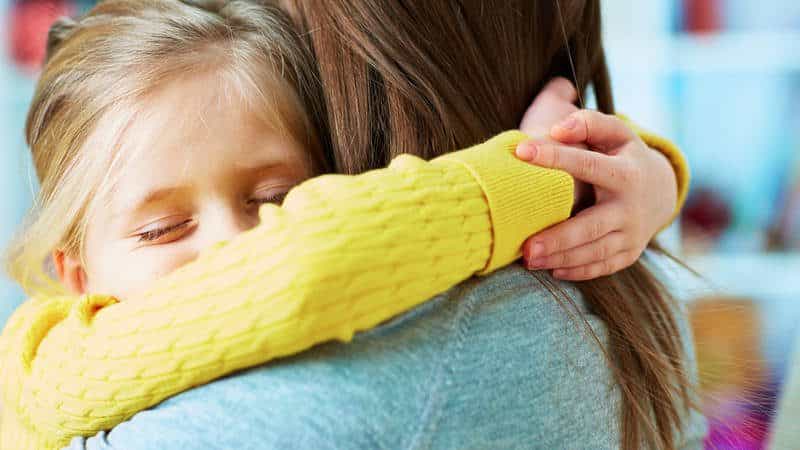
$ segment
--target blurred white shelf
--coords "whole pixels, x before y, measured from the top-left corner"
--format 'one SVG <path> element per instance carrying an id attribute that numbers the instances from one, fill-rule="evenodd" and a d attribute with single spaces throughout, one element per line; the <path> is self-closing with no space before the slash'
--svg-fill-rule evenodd
<path id="1" fill-rule="evenodd" d="M 685 73 L 772 72 L 791 72 L 800 71 L 800 31 L 766 31 L 726 32 L 703 35 L 690 34 L 670 35 L 662 37 L 609 37 L 606 41 L 606 47 L 612 72 L 659 74 L 665 75 Z"/>
<path id="2" fill-rule="evenodd" d="M 763 299 L 778 299 L 796 301 L 800 307 L 800 253 L 748 253 L 744 254 L 727 254 L 696 256 L 687 258 L 687 263 L 709 281 L 715 289 L 729 294 L 746 296 Z"/>

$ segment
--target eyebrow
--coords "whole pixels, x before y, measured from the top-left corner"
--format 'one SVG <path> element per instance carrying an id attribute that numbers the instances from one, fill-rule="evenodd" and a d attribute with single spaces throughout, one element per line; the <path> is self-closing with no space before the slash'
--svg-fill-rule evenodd
<path id="1" fill-rule="evenodd" d="M 180 186 L 171 186 L 155 189 L 147 192 L 143 195 L 135 197 L 132 197 L 134 200 L 131 207 L 122 207 L 112 212 L 112 219 L 115 219 L 125 214 L 133 214 L 141 210 L 147 205 L 158 202 L 186 189 L 186 187 Z"/>
<path id="2" fill-rule="evenodd" d="M 167 187 L 150 191 L 145 195 L 134 203 L 136 209 L 143 205 L 146 205 L 150 203 L 154 203 L 164 199 L 184 189 L 180 187 Z"/>
<path id="3" fill-rule="evenodd" d="M 243 162 L 237 161 L 234 166 L 236 170 L 246 171 L 248 174 L 255 173 L 260 173 L 268 171 L 284 165 L 285 165 L 285 161 L 281 160 L 269 160 L 267 161 L 259 161 L 253 164 L 248 164 Z"/>
<path id="4" fill-rule="evenodd" d="M 133 214 L 143 209 L 147 205 L 161 201 L 171 196 L 186 190 L 188 186 L 169 186 L 161 188 L 153 189 L 140 196 L 133 197 L 132 205 L 130 208 L 122 207 L 112 212 L 112 220 L 126 214 Z M 284 161 L 278 161 L 272 160 L 253 164 L 249 164 L 237 162 L 235 166 L 236 171 L 245 172 L 240 176 L 243 178 L 250 178 L 260 176 L 284 165 Z"/>

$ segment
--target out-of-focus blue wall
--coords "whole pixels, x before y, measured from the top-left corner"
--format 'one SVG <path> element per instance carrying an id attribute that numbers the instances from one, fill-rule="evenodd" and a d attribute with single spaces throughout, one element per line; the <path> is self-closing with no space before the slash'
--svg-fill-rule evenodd
<path id="1" fill-rule="evenodd" d="M 0 29 L 0 66 L 0 248 L 5 248 L 8 239 L 12 236 L 30 203 L 32 196 L 32 181 L 36 177 L 29 171 L 30 166 L 24 140 L 23 130 L 25 115 L 32 92 L 33 81 L 31 76 L 20 71 L 10 62 L 8 55 L 7 37 L 4 31 L 8 28 L 3 25 Z M 0 323 L 4 323 L 7 317 L 22 298 L 22 292 L 0 273 Z M 7 24 L 9 0 L 0 0 L 0 23 Z M 30 182 L 27 173 L 31 173 Z"/>

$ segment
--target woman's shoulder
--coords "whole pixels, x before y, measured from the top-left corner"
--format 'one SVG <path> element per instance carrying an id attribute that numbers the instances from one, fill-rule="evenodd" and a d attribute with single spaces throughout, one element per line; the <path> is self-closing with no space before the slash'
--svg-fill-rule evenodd
<path id="1" fill-rule="evenodd" d="M 471 330 L 461 353 L 459 368 L 462 372 L 453 378 L 466 380 L 452 396 L 458 397 L 471 390 L 470 384 L 490 387 L 475 394 L 486 407 L 465 418 L 475 423 L 465 424 L 463 415 L 452 423 L 452 433 L 456 436 L 460 427 L 501 429 L 503 435 L 521 437 L 514 430 L 523 430 L 537 442 L 536 448 L 575 448 L 577 442 L 580 448 L 617 448 L 619 441 L 619 394 L 605 355 L 607 340 L 606 325 L 590 310 L 576 286 L 556 280 L 543 273 L 530 273 L 518 266 L 511 266 L 484 279 L 475 279 L 463 284 L 455 299 L 473 310 L 467 327 Z M 692 337 L 684 301 L 687 293 L 697 291 L 701 282 L 689 270 L 667 257 L 647 251 L 645 263 L 676 298 L 675 319 L 684 343 L 685 357 L 684 366 L 693 382 L 697 384 L 697 369 Z M 687 420 L 685 435 L 679 438 L 683 448 L 701 448 L 707 423 L 700 413 L 693 410 Z M 505 418 L 505 422 L 493 423 L 492 416 Z"/>
<path id="2" fill-rule="evenodd" d="M 452 301 L 460 303 L 467 312 L 461 325 L 465 331 L 451 356 L 452 381 L 446 391 L 446 397 L 453 400 L 443 406 L 440 423 L 428 425 L 435 440 L 459 443 L 452 448 L 468 447 L 471 439 L 486 439 L 482 448 L 516 448 L 525 443 L 535 448 L 574 448 L 577 442 L 583 448 L 615 448 L 618 444 L 618 397 L 610 371 L 598 342 L 606 343 L 605 325 L 589 312 L 579 291 L 571 284 L 559 282 L 543 272 L 532 273 L 515 264 L 487 277 L 466 282 L 450 293 Z M 589 334 L 585 324 L 589 324 L 595 336 Z"/>

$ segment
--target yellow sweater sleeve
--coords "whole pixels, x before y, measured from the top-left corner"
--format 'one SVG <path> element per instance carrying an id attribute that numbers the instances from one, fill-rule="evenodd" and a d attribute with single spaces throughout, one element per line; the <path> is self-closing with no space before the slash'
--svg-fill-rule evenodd
<path id="1" fill-rule="evenodd" d="M 407 155 L 396 158 L 388 168 L 356 176 L 329 175 L 312 179 L 291 191 L 282 207 L 266 206 L 260 211 L 261 225 L 203 254 L 199 259 L 157 282 L 142 298 L 119 303 L 109 297 L 34 298 L 22 305 L 10 320 L 0 339 L 0 375 L 4 381 L 0 448 L 17 450 L 60 448 L 76 435 L 90 435 L 114 425 L 174 394 L 231 373 L 332 340 L 349 341 L 356 331 L 368 329 L 427 300 L 474 274 L 487 273 L 518 258 L 520 245 L 527 236 L 569 217 L 572 201 L 572 180 L 566 173 L 539 168 L 517 160 L 512 151 L 525 134 L 509 131 L 475 147 L 428 162 Z"/>

